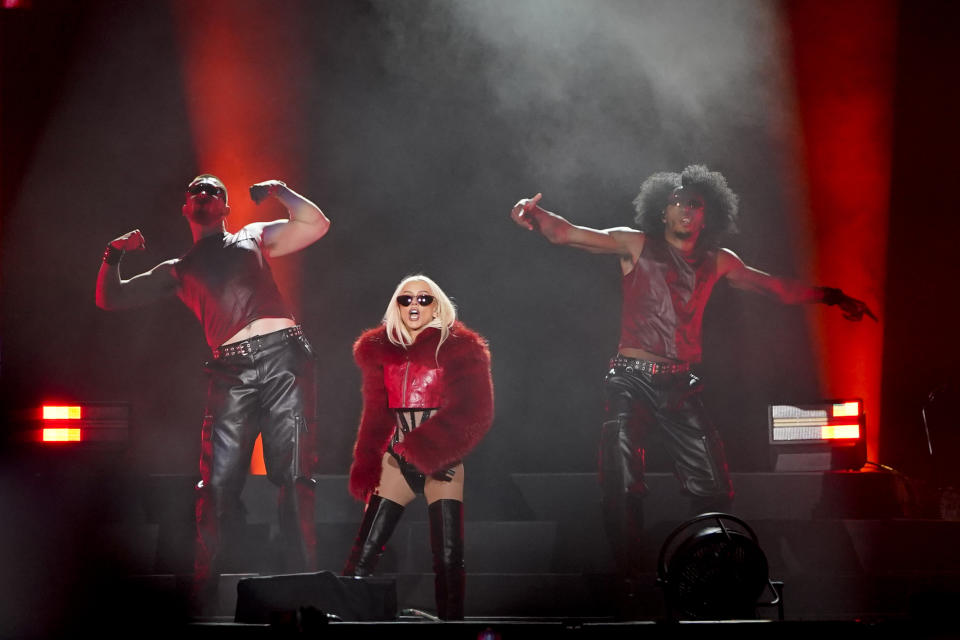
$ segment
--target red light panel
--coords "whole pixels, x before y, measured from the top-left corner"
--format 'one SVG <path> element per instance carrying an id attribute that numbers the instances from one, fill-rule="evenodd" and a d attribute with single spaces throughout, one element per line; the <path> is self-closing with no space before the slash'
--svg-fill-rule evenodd
<path id="1" fill-rule="evenodd" d="M 86 450 L 109 448 L 117 449 L 125 446 L 129 441 L 131 412 L 129 404 L 124 402 L 77 401 L 73 404 L 51 401 L 19 411 L 16 430 L 20 441 L 45 444 L 71 443 L 79 445 Z"/>
<path id="2" fill-rule="evenodd" d="M 42 420 L 79 420 L 82 416 L 81 406 L 44 405 L 42 407 Z"/>
<path id="3" fill-rule="evenodd" d="M 858 439 L 860 436 L 860 428 L 858 424 L 841 424 L 837 425 L 832 425 L 821 427 L 821 437 L 826 440 L 841 439 Z"/>
<path id="4" fill-rule="evenodd" d="M 846 402 L 832 405 L 832 413 L 833 417 L 856 417 L 860 415 L 860 404 L 857 400 L 850 402 Z"/>
<path id="5" fill-rule="evenodd" d="M 769 405 L 768 412 L 771 444 L 810 443 L 840 440 L 859 440 L 862 436 L 861 422 L 864 418 L 862 410 L 862 400 L 831 400 L 818 405 Z"/>
<path id="6" fill-rule="evenodd" d="M 44 428 L 42 431 L 42 441 L 47 443 L 66 442 L 81 442 L 81 430 L 78 428 Z"/>

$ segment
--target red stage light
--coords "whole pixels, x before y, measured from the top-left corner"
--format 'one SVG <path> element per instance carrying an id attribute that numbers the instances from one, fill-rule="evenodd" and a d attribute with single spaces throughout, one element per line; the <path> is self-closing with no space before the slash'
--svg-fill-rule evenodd
<path id="1" fill-rule="evenodd" d="M 860 401 L 853 401 L 851 402 L 846 402 L 833 405 L 832 412 L 833 417 L 856 417 L 860 415 L 861 412 Z"/>
<path id="2" fill-rule="evenodd" d="M 263 453 L 262 436 L 258 434 L 256 440 L 249 467 L 249 471 L 251 475 L 266 475 L 266 471 Z"/>
<path id="3" fill-rule="evenodd" d="M 77 443 L 85 449 L 121 449 L 128 444 L 131 418 L 131 408 L 127 402 L 91 402 L 81 401 L 76 404 L 49 403 L 20 412 L 22 423 L 15 427 L 22 441 L 45 444 Z"/>
<path id="4" fill-rule="evenodd" d="M 843 2 L 816 2 L 788 0 L 781 5 L 789 28 L 789 41 L 801 136 L 797 141 L 797 158 L 803 179 L 797 191 L 805 196 L 797 199 L 799 256 L 807 255 L 808 262 L 798 266 L 805 277 L 819 284 L 836 283 L 849 293 L 867 301 L 878 316 L 883 317 L 892 151 L 893 113 L 897 51 L 898 2 L 891 0 L 847 0 Z M 822 392 L 827 397 L 860 395 L 874 425 L 880 425 L 880 395 L 883 354 L 883 326 L 868 320 L 852 324 L 843 320 L 835 309 L 811 311 L 815 340 L 820 344 Z M 878 451 L 878 428 L 864 435 L 872 459 Z"/>
<path id="5" fill-rule="evenodd" d="M 801 471 L 859 469 L 866 463 L 866 431 L 865 416 L 862 410 L 862 400 L 840 400 L 806 405 L 772 405 L 768 406 L 769 442 L 774 460 L 774 469 L 780 471 Z"/>
<path id="6" fill-rule="evenodd" d="M 821 428 L 821 438 L 826 440 L 839 439 L 856 439 L 860 437 L 860 428 L 859 424 L 843 424 L 841 425 L 835 425 L 825 426 Z"/>
<path id="7" fill-rule="evenodd" d="M 71 442 L 80 442 L 82 439 L 81 429 L 77 428 L 43 428 L 42 433 L 42 441 L 48 443 Z"/>
<path id="8" fill-rule="evenodd" d="M 54 405 L 42 405 L 42 420 L 80 420 L 82 416 L 81 406 L 71 405 L 72 406 Z"/>

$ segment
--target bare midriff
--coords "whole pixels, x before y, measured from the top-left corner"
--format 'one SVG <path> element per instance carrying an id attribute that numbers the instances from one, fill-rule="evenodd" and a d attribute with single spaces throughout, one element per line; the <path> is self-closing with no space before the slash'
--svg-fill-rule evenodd
<path id="1" fill-rule="evenodd" d="M 250 323 L 222 344 L 224 345 L 249 339 L 255 336 L 267 334 L 290 327 L 295 326 L 296 322 L 290 318 L 260 318 Z"/>
<path id="2" fill-rule="evenodd" d="M 670 363 L 671 362 L 679 362 L 676 360 L 661 356 L 639 348 L 625 347 L 619 349 L 620 354 L 626 357 L 650 361 Z"/>

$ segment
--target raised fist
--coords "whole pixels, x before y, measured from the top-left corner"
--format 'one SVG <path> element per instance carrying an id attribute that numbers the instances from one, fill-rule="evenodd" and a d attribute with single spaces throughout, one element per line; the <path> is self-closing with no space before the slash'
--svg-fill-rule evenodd
<path id="1" fill-rule="evenodd" d="M 121 236 L 109 242 L 109 245 L 117 249 L 125 251 L 136 251 L 145 250 L 145 239 L 138 228 Z"/>
<path id="2" fill-rule="evenodd" d="M 286 186 L 284 182 L 276 180 L 269 180 L 254 184 L 249 189 L 251 199 L 258 205 L 268 197 L 272 196 L 276 196 L 278 192 L 281 188 Z"/>

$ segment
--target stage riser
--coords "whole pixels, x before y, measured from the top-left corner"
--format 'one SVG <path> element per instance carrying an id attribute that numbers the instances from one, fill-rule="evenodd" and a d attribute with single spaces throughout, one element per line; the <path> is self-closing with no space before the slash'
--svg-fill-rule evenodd
<path id="1" fill-rule="evenodd" d="M 809 473 L 750 473 L 732 474 L 735 496 L 731 512 L 745 519 L 784 519 L 799 520 L 819 518 L 849 519 L 862 518 L 869 519 L 903 517 L 903 507 L 897 499 L 901 489 L 895 476 L 882 473 Z M 598 514 L 601 495 L 596 474 L 512 474 L 512 479 L 535 520 L 581 521 Z M 693 515 L 688 497 L 681 492 L 678 482 L 672 474 L 657 473 L 646 476 L 647 494 L 645 500 L 646 522 L 650 524 L 666 521 L 683 521 Z"/>
<path id="2" fill-rule="evenodd" d="M 945 601 L 960 582 L 960 522 L 899 519 L 899 488 L 895 479 L 885 474 L 736 474 L 733 479 L 739 493 L 733 512 L 750 523 L 769 562 L 771 578 L 784 581 L 787 618 L 817 620 L 905 613 L 928 595 Z M 615 613 L 612 582 L 615 573 L 601 523 L 596 474 L 517 474 L 496 479 L 475 478 L 468 486 L 465 533 L 469 615 L 497 616 L 606 616 Z M 121 492 L 114 493 L 115 478 L 101 486 L 89 481 L 90 493 L 109 503 L 83 512 L 91 515 L 82 530 L 97 533 L 81 542 L 64 529 L 64 538 L 86 551 L 107 550 L 129 576 L 164 574 L 180 588 L 192 571 L 194 478 L 179 476 L 126 479 Z M 266 575 L 289 572 L 281 563 L 275 506 L 276 490 L 262 477 L 250 477 L 244 495 L 248 520 L 224 545 L 224 570 L 230 573 Z M 400 606 L 433 610 L 433 581 L 426 506 L 421 498 L 409 506 L 382 559 L 379 574 L 397 575 Z M 641 598 L 640 616 L 655 617 L 662 613 L 662 596 L 655 586 L 656 559 L 661 545 L 675 527 L 689 518 L 688 506 L 671 474 L 650 474 L 642 552 L 649 579 Z M 316 495 L 319 568 L 339 573 L 354 540 L 362 508 L 347 495 L 345 475 L 320 477 Z M 68 504 L 79 501 L 75 485 L 53 476 L 24 482 L 32 506 Z M 221 591 L 223 615 L 232 615 L 236 582 Z"/>
<path id="3" fill-rule="evenodd" d="M 733 477 L 739 491 L 733 512 L 754 526 L 774 573 L 892 573 L 960 571 L 960 550 L 949 541 L 960 524 L 942 521 L 854 520 L 839 512 L 833 518 L 823 515 L 871 490 L 878 495 L 850 511 L 871 512 L 889 510 L 896 501 L 896 484 L 886 474 L 740 474 Z M 498 487 L 509 496 L 502 500 L 483 492 L 467 498 L 466 540 L 468 570 L 475 572 L 606 573 L 614 569 L 600 520 L 599 493 L 595 474 L 516 474 Z M 193 482 L 190 478 L 168 476 L 143 479 L 139 503 L 130 505 L 132 522 L 115 523 L 113 537 L 129 549 L 130 563 L 141 573 L 185 573 L 192 570 L 193 540 Z M 278 564 L 275 489 L 264 477 L 250 477 L 244 494 L 248 521 L 225 560 L 228 571 L 261 573 L 284 570 Z M 320 568 L 339 571 L 350 549 L 361 515 L 361 506 L 348 498 L 345 476 L 326 476 L 319 478 L 316 514 Z M 667 474 L 650 474 L 642 554 L 652 572 L 663 540 L 688 517 L 688 504 L 679 494 L 674 478 Z M 421 497 L 409 506 L 382 559 L 381 570 L 402 573 L 429 572 L 431 565 L 425 506 Z M 495 507 L 512 513 L 494 513 Z"/>
<path id="4" fill-rule="evenodd" d="M 905 511 L 898 498 L 904 489 L 893 474 L 875 473 L 810 473 L 747 473 L 731 474 L 735 490 L 734 511 L 743 518 L 790 519 L 832 518 L 841 519 L 902 517 Z M 467 518 L 474 520 L 536 520 L 581 521 L 598 513 L 600 494 L 596 473 L 557 473 L 553 474 L 514 474 L 493 478 L 477 476 L 467 483 L 465 499 Z M 137 485 L 127 492 L 133 501 L 127 508 L 138 510 L 149 521 L 193 519 L 194 478 L 182 476 L 154 476 L 133 480 Z M 346 476 L 318 476 L 315 511 L 317 523 L 359 522 L 364 507 L 348 494 Z M 648 494 L 645 502 L 648 522 L 683 520 L 690 514 L 689 504 L 672 474 L 654 473 L 647 475 Z M 249 476 L 243 496 L 249 522 L 273 522 L 276 518 L 276 489 L 264 476 Z M 427 520 L 421 497 L 412 504 L 405 519 Z"/>
<path id="5" fill-rule="evenodd" d="M 556 566 L 569 563 L 559 553 L 556 522 L 480 522 L 465 524 L 465 553 L 470 569 L 485 572 L 548 572 L 557 570 Z M 192 523 L 163 531 L 161 525 L 115 525 L 106 527 L 116 549 L 124 551 L 129 566 L 137 573 L 185 573 L 192 570 L 194 536 Z M 279 558 L 281 543 L 276 525 L 256 523 L 244 525 L 225 546 L 223 563 L 225 571 L 265 573 L 283 571 Z M 379 564 L 379 570 L 393 573 L 430 571 L 432 566 L 428 526 L 424 521 L 398 524 Z M 340 571 L 355 539 L 357 525 L 341 524 L 317 524 L 317 549 L 319 566 L 324 569 Z M 582 555 L 579 565 L 608 565 L 606 550 L 599 543 L 585 552 L 596 556 Z"/>
<path id="6" fill-rule="evenodd" d="M 797 575 L 935 575 L 943 573 L 960 574 L 960 523 L 931 521 L 817 521 L 755 520 L 750 522 L 768 561 L 772 576 Z M 608 573 L 615 569 L 600 531 L 590 526 L 572 530 L 562 523 L 540 522 L 483 522 L 465 524 L 465 554 L 468 571 L 478 573 Z M 102 529 L 110 547 L 121 553 L 134 573 L 187 573 L 192 570 L 193 534 L 191 526 L 181 526 L 176 533 L 177 544 L 164 539 L 159 525 L 113 525 Z M 262 523 L 245 525 L 225 548 L 224 569 L 231 572 L 259 573 L 282 572 L 277 527 Z M 390 573 L 431 572 L 432 560 L 426 523 L 401 523 L 388 544 L 378 570 Z M 317 528 L 319 568 L 338 572 L 343 566 L 356 532 L 355 524 L 318 524 Z M 651 572 L 655 571 L 660 547 L 673 528 L 671 523 L 662 523 L 646 531 L 643 557 Z"/>

